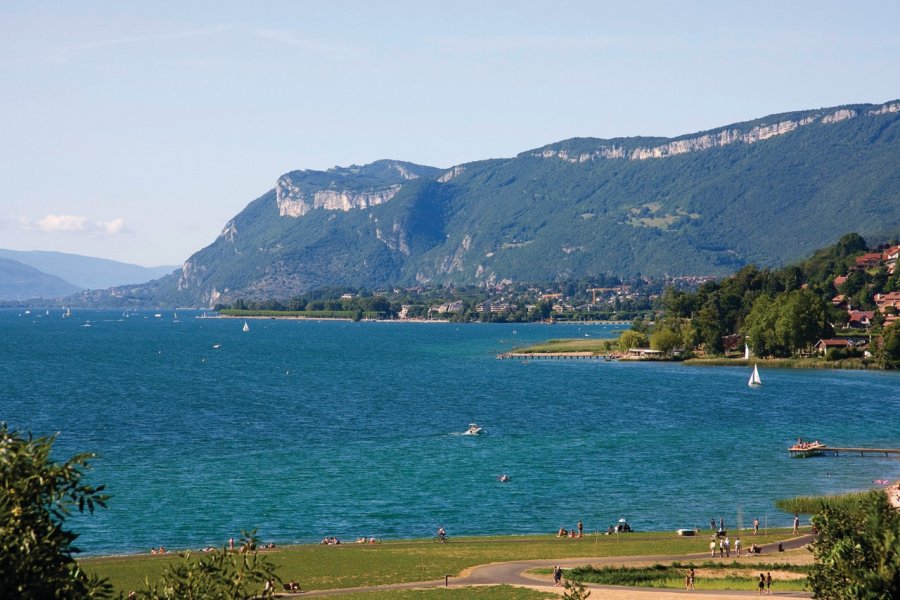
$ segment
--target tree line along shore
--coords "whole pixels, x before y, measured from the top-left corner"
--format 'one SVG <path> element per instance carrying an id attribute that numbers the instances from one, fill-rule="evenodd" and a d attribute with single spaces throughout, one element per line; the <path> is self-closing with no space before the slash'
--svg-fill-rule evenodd
<path id="1" fill-rule="evenodd" d="M 834 245 L 815 252 L 807 259 L 780 269 L 762 269 L 750 264 L 727 278 L 692 277 L 670 278 L 655 281 L 638 277 L 626 279 L 605 276 L 543 286 L 511 282 L 495 288 L 458 287 L 399 289 L 377 292 L 336 288 L 322 289 L 288 300 L 241 300 L 215 307 L 222 316 L 237 317 L 462 322 L 619 323 L 631 325 L 617 340 L 553 340 L 537 346 L 511 349 L 512 354 L 542 355 L 581 351 L 615 358 L 649 360 L 682 360 L 690 364 L 717 365 L 743 365 L 748 358 L 778 367 L 819 368 L 895 369 L 900 365 L 900 308 L 900 272 L 896 271 L 900 247 L 895 241 L 871 247 L 857 234 L 846 234 Z"/>

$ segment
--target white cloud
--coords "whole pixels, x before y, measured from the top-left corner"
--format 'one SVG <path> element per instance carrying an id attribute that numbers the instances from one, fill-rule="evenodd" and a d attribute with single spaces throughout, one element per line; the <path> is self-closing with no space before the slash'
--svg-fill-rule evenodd
<path id="1" fill-rule="evenodd" d="M 24 218 L 20 220 L 21 228 L 27 231 L 36 231 L 44 233 L 67 233 L 112 236 L 128 232 L 124 220 L 120 217 L 108 221 L 96 220 L 91 220 L 83 216 L 49 214 L 37 221 Z"/>

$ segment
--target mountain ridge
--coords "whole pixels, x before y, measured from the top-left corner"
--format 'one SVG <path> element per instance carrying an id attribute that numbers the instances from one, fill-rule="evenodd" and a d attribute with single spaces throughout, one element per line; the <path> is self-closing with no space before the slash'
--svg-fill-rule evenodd
<path id="1" fill-rule="evenodd" d="M 188 258 L 180 271 L 147 285 L 117 291 L 117 298 L 205 306 L 238 298 L 288 297 L 320 286 L 376 287 L 394 285 L 501 284 L 506 281 L 554 281 L 603 274 L 630 275 L 724 275 L 752 261 L 762 266 L 779 266 L 832 242 L 851 229 L 874 239 L 895 234 L 900 226 L 900 179 L 896 158 L 900 153 L 900 100 L 782 113 L 672 138 L 570 138 L 504 158 L 474 161 L 444 169 L 389 159 L 323 171 L 297 170 L 278 177 L 276 184 L 228 222 L 214 242 Z"/>
<path id="2" fill-rule="evenodd" d="M 80 288 L 58 277 L 43 272 L 29 265 L 8 258 L 0 257 L 0 301 L 18 301 L 39 298 L 57 298 L 74 293 Z"/>
<path id="3" fill-rule="evenodd" d="M 128 283 L 144 283 L 153 280 L 178 268 L 165 266 L 153 267 L 146 267 L 109 259 L 93 257 L 70 253 L 37 250 L 31 251 L 0 249 L 0 257 L 10 259 L 29 266 L 51 276 L 57 277 L 77 288 L 92 289 L 108 288 Z"/>

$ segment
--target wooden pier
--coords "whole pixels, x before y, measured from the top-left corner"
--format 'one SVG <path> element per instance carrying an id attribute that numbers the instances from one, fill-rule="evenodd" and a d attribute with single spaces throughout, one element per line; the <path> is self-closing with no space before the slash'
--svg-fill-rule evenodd
<path id="1" fill-rule="evenodd" d="M 818 456 L 838 456 L 845 455 L 865 457 L 866 456 L 874 456 L 887 458 L 892 457 L 900 458 L 900 449 L 892 448 L 871 448 L 849 447 L 834 447 L 820 444 L 801 447 L 794 446 L 788 449 L 791 456 L 804 458 Z"/>
<path id="2" fill-rule="evenodd" d="M 566 352 L 544 353 L 528 353 L 510 352 L 498 354 L 497 359 L 546 360 L 563 360 L 572 359 L 595 360 L 613 360 L 619 357 L 612 355 L 595 354 L 591 352 L 586 351 L 584 352 Z"/>

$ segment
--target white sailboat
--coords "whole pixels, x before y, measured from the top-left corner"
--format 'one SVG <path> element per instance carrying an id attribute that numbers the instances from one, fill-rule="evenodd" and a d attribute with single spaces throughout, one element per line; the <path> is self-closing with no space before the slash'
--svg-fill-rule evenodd
<path id="1" fill-rule="evenodd" d="M 752 387 L 756 387 L 762 385 L 758 370 L 757 365 L 754 365 L 754 368 L 748 382 L 748 386 Z"/>
<path id="2" fill-rule="evenodd" d="M 250 329 L 248 324 L 247 321 L 244 321 L 243 328 L 242 327 L 243 332 L 249 332 Z"/>
<path id="3" fill-rule="evenodd" d="M 749 360 L 751 353 L 748 345 L 745 342 L 744 358 L 745 360 Z"/>

